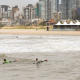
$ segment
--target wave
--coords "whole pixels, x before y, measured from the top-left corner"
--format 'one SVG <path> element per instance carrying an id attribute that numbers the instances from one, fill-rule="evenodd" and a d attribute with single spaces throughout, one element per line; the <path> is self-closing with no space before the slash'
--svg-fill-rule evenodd
<path id="1" fill-rule="evenodd" d="M 5 57 L 7 56 L 4 54 L 0 54 L 0 58 Z"/>

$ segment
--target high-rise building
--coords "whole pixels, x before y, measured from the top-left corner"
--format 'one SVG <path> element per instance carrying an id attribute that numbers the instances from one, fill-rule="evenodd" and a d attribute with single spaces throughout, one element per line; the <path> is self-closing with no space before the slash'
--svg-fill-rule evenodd
<path id="1" fill-rule="evenodd" d="M 51 4 L 52 14 L 53 16 L 53 12 L 54 14 L 56 10 L 57 12 L 57 0 L 52 0 Z"/>
<path id="2" fill-rule="evenodd" d="M 39 2 L 37 2 L 34 6 L 34 10 L 36 13 L 36 18 L 39 18 Z"/>
<path id="3" fill-rule="evenodd" d="M 14 19 L 14 13 L 18 11 L 19 11 L 19 10 L 18 6 L 14 6 L 16 7 L 12 7 L 12 19 Z"/>
<path id="4" fill-rule="evenodd" d="M 57 0 L 57 12 L 59 12 L 59 0 Z"/>
<path id="5" fill-rule="evenodd" d="M 0 7 L 0 20 L 1 18 L 1 5 Z"/>
<path id="6" fill-rule="evenodd" d="M 35 19 L 36 15 L 36 13 L 32 4 L 29 4 L 29 5 L 23 8 L 24 18 L 26 20 L 31 21 L 29 20 Z"/>
<path id="7" fill-rule="evenodd" d="M 59 17 L 55 14 L 58 14 L 59 10 L 60 12 L 59 5 L 59 0 L 51 0 L 52 5 L 51 6 L 52 12 L 51 10 L 52 14 L 52 18 L 54 19 L 55 20 L 59 19 L 56 17 Z M 56 18 L 55 19 L 53 18 L 53 14 Z"/>
<path id="8" fill-rule="evenodd" d="M 73 9 L 76 9 L 76 0 L 61 0 L 61 7 L 62 19 L 72 19 L 72 13 Z"/>
<path id="9" fill-rule="evenodd" d="M 29 7 L 25 6 L 27 7 L 23 7 L 24 18 L 25 20 L 29 20 Z"/>
<path id="10" fill-rule="evenodd" d="M 45 20 L 50 20 L 51 18 L 51 10 L 52 12 L 51 7 L 51 0 L 39 0 L 39 17 Z"/>
<path id="11" fill-rule="evenodd" d="M 8 18 L 12 19 L 11 18 L 11 14 L 12 10 L 8 10 Z"/>
<path id="12" fill-rule="evenodd" d="M 55 11 L 59 12 L 59 0 L 39 0 L 39 17 L 45 20 L 51 20 L 49 19 L 53 18 L 53 13 L 54 15 Z"/>
<path id="13" fill-rule="evenodd" d="M 80 0 L 76 0 L 76 6 L 77 8 L 80 7 Z"/>
<path id="14" fill-rule="evenodd" d="M 7 12 L 9 7 L 8 5 L 7 5 L 0 5 L 0 18 L 5 18 L 5 13 L 6 15 L 7 18 L 8 16 Z"/>

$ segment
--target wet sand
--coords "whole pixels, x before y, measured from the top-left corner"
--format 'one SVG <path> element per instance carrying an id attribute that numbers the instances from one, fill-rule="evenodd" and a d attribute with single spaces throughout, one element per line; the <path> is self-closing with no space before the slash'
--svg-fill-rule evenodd
<path id="1" fill-rule="evenodd" d="M 0 34 L 48 34 L 61 35 L 80 35 L 80 31 L 53 31 L 41 30 L 40 29 L 36 31 L 36 29 L 0 29 Z"/>

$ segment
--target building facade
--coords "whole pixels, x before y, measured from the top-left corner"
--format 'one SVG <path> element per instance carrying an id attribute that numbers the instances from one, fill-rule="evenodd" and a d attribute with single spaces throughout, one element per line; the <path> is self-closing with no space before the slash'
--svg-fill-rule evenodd
<path id="1" fill-rule="evenodd" d="M 36 13 L 36 18 L 39 18 L 39 2 L 38 2 L 34 5 L 34 9 Z"/>
<path id="2" fill-rule="evenodd" d="M 52 14 L 51 10 L 52 12 L 51 5 L 51 0 L 39 0 L 39 18 L 41 18 L 45 20 L 50 20 L 51 18 L 51 12 Z"/>
<path id="3" fill-rule="evenodd" d="M 8 11 L 7 13 L 9 6 L 7 5 L 0 5 L 0 18 L 5 18 L 5 16 L 8 17 Z"/>
<path id="4" fill-rule="evenodd" d="M 59 7 L 60 3 L 59 5 L 59 0 L 52 0 L 51 4 L 52 2 L 51 8 L 52 6 L 52 17 L 55 21 L 56 20 L 60 19 L 58 16 L 60 9 L 60 5 Z"/>
<path id="5" fill-rule="evenodd" d="M 62 19 L 72 19 L 72 15 L 73 9 L 76 9 L 76 0 L 61 0 L 61 7 Z"/>
<path id="6" fill-rule="evenodd" d="M 15 17 L 15 14 L 18 10 L 19 12 L 19 10 L 18 6 L 14 6 L 16 7 L 12 7 L 12 19 L 16 18 Z"/>
<path id="7" fill-rule="evenodd" d="M 53 19 L 53 13 L 54 15 L 55 11 L 59 12 L 59 0 L 39 0 L 39 17 L 45 20 L 51 20 L 52 17 Z"/>
<path id="8" fill-rule="evenodd" d="M 57 0 L 52 0 L 51 5 L 52 12 L 51 10 L 52 14 L 52 18 L 53 16 L 53 15 L 57 10 Z"/>
<path id="9" fill-rule="evenodd" d="M 57 12 L 59 12 L 59 0 L 57 0 Z"/>
<path id="10" fill-rule="evenodd" d="M 24 18 L 26 20 L 31 21 L 31 20 L 36 18 L 36 12 L 32 4 L 29 4 L 29 5 L 23 8 Z"/>
<path id="11" fill-rule="evenodd" d="M 76 6 L 77 8 L 80 7 L 80 0 L 76 0 Z"/>

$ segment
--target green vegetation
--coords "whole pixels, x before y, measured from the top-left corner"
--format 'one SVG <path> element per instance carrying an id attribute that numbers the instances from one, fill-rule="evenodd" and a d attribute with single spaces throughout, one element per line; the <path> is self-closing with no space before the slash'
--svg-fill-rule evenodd
<path id="1" fill-rule="evenodd" d="M 4 28 L 7 29 L 47 29 L 45 28 Z"/>
<path id="2" fill-rule="evenodd" d="M 0 30 L 2 26 L 3 28 L 4 26 L 5 25 L 0 25 Z"/>
<path id="3" fill-rule="evenodd" d="M 20 26 L 8 27 L 3 27 L 6 29 L 46 29 L 46 27 L 42 26 L 39 25 L 38 27 L 34 26 Z"/>

